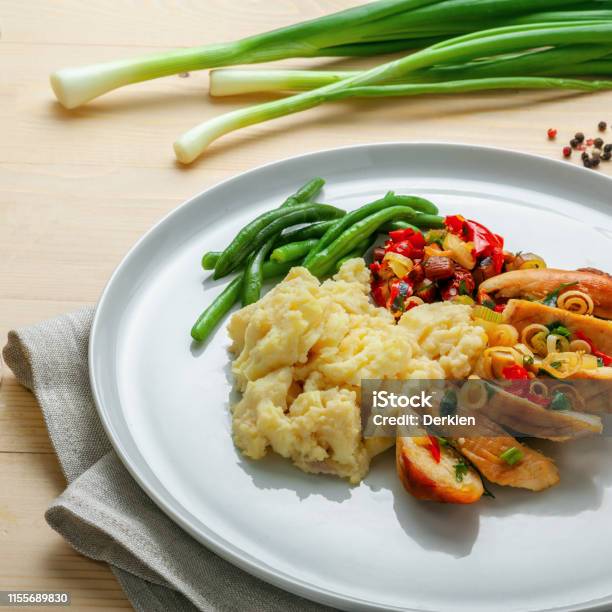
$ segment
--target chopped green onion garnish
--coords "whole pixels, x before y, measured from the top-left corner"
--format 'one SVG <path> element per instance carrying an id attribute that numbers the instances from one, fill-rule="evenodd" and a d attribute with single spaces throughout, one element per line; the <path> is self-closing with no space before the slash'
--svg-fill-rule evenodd
<path id="1" fill-rule="evenodd" d="M 560 284 L 557 288 L 546 295 L 542 301 L 543 304 L 553 307 L 556 307 L 557 303 L 557 299 L 562 290 L 568 287 L 577 285 L 578 281 L 573 282 Z"/>
<path id="2" fill-rule="evenodd" d="M 550 333 L 568 338 L 571 336 L 571 331 L 566 327 L 558 323 L 554 323 L 547 326 L 550 331 Z"/>
<path id="3" fill-rule="evenodd" d="M 553 410 L 572 410 L 572 405 L 570 400 L 566 394 L 560 391 L 556 391 L 548 407 Z"/>
<path id="4" fill-rule="evenodd" d="M 468 464 L 462 459 L 461 459 L 454 465 L 456 481 L 460 483 L 463 482 L 464 477 L 468 474 L 469 468 Z"/>
<path id="5" fill-rule="evenodd" d="M 507 463 L 508 465 L 512 466 L 516 464 L 521 461 L 524 457 L 524 453 L 519 449 L 515 447 L 511 447 L 505 451 L 500 455 L 500 459 Z"/>

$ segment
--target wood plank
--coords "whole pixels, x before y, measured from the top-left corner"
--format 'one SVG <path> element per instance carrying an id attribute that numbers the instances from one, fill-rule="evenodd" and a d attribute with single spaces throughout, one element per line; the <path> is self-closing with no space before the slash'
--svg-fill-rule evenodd
<path id="1" fill-rule="evenodd" d="M 80 0 L 64 0 L 60 2 L 48 2 L 44 0 L 29 0 L 25 3 L 3 1 L 3 42 L 12 42 L 95 45 L 108 47 L 112 45 L 172 47 L 198 45 L 213 42 L 221 42 L 273 29 L 364 3 L 369 0 L 285 0 L 273 3 L 268 0 L 251 0 L 234 5 L 224 0 L 208 0 L 201 2 L 191 0 L 147 2 L 143 0 L 129 4 L 120 1 L 88 0 L 86 8 Z M 173 24 L 162 28 L 162 24 Z"/>

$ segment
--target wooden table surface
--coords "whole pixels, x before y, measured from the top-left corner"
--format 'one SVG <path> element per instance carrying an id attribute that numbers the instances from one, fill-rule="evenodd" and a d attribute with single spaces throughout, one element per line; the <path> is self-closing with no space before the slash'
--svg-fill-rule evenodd
<path id="1" fill-rule="evenodd" d="M 264 163 L 305 152 L 343 145 L 387 141 L 438 140 L 487 144 L 559 158 L 561 146 L 577 129 L 593 134 L 600 119 L 612 120 L 601 111 L 612 108 L 612 92 L 588 96 L 564 92 L 508 92 L 452 97 L 426 97 L 420 99 L 339 103 L 245 130 L 216 144 L 203 160 L 187 168 L 175 164 L 171 146 L 176 136 L 204 119 L 253 101 L 248 98 L 212 100 L 207 96 L 207 74 L 195 72 L 187 78 L 171 77 L 126 88 L 71 112 L 56 104 L 48 84 L 49 72 L 63 66 L 113 59 L 167 48 L 221 41 L 317 16 L 355 4 L 356 0 L 184 0 L 178 1 L 57 0 L 0 0 L 0 133 L 3 145 L 0 151 L 0 339 L 3 345 L 7 331 L 96 301 L 106 281 L 129 247 L 155 222 L 189 196 L 221 180 Z M 69 590 L 78 610 L 130 608 L 129 604 L 107 566 L 77 555 L 43 520 L 44 509 L 65 485 L 35 399 L 5 370 L 0 396 L 0 588 Z M 288 65 L 350 66 L 354 63 L 334 60 L 293 60 Z M 559 128 L 557 143 L 546 140 L 546 127 Z M 612 164 L 599 171 L 611 174 Z"/>

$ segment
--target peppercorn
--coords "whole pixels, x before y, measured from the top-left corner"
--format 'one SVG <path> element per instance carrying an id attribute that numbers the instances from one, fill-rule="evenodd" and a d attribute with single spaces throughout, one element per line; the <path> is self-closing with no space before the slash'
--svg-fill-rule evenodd
<path id="1" fill-rule="evenodd" d="M 599 157 L 597 158 L 591 158 L 590 163 L 592 168 L 598 167 L 600 163 L 600 159 Z"/>
<path id="2" fill-rule="evenodd" d="M 557 133 L 557 129 L 551 128 L 550 127 L 547 131 L 547 135 L 550 140 L 552 140 L 556 138 L 558 131 Z"/>
<path id="3" fill-rule="evenodd" d="M 601 159 L 604 161 L 609 161 L 612 157 L 612 152 L 604 152 L 602 155 Z"/>
<path id="4" fill-rule="evenodd" d="M 572 153 L 572 150 L 570 146 L 566 146 L 562 148 L 563 156 L 566 157 L 570 157 Z"/>
<path id="5" fill-rule="evenodd" d="M 584 162 L 585 161 L 589 159 L 589 156 L 587 152 L 586 151 L 581 154 L 581 158 Z"/>
<path id="6" fill-rule="evenodd" d="M 578 143 L 582 143 L 584 141 L 585 137 L 584 133 L 580 132 L 576 132 L 574 136 L 574 137 Z"/>
<path id="7" fill-rule="evenodd" d="M 575 138 L 572 138 L 569 143 L 571 147 L 575 149 L 579 145 L 579 141 Z"/>
<path id="8" fill-rule="evenodd" d="M 606 144 L 603 149 L 604 153 L 612 152 L 612 144 Z"/>
<path id="9" fill-rule="evenodd" d="M 601 149 L 603 147 L 604 143 L 603 139 L 601 138 L 596 138 L 593 143 L 594 145 L 597 149 Z"/>
<path id="10" fill-rule="evenodd" d="M 586 159 L 583 159 L 583 164 L 585 168 L 591 168 L 591 162 L 590 158 L 587 157 Z"/>
<path id="11" fill-rule="evenodd" d="M 600 121 L 598 125 L 598 129 L 601 131 L 605 131 L 607 128 L 607 123 L 604 121 Z"/>

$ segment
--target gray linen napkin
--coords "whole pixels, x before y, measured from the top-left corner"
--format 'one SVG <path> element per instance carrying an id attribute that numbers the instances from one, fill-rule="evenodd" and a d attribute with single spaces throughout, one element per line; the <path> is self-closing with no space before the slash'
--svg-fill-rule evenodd
<path id="1" fill-rule="evenodd" d="M 89 386 L 87 349 L 94 308 L 86 308 L 27 328 L 10 332 L 3 356 L 19 382 L 34 393 L 42 410 L 51 440 L 68 483 L 66 490 L 52 502 L 45 515 L 50 526 L 59 533 L 79 552 L 89 557 L 109 563 L 135 609 L 149 612 L 202 610 L 319 611 L 329 609 L 290 594 L 255 578 L 225 561 L 201 545 L 174 523 L 153 503 L 129 474 L 112 449 L 97 415 Z"/>

